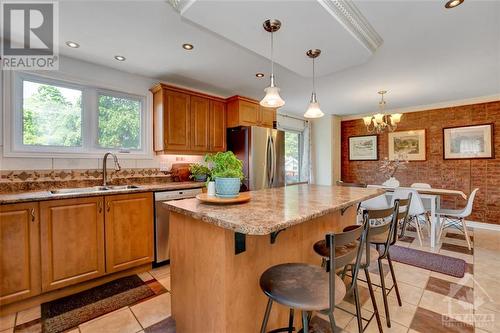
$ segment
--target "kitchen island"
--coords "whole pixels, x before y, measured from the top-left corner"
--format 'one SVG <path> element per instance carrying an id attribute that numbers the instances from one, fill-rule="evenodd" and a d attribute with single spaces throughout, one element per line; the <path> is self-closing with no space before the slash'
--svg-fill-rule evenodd
<path id="1" fill-rule="evenodd" d="M 193 199 L 165 202 L 170 212 L 171 274 L 172 292 L 172 316 L 176 321 L 177 333 L 202 332 L 253 333 L 259 331 L 267 300 L 259 286 L 260 275 L 268 268 L 274 265 L 289 262 L 306 262 L 319 265 L 322 259 L 313 252 L 313 243 L 324 238 L 326 232 L 339 232 L 346 226 L 355 224 L 358 203 L 384 193 L 384 190 L 331 186 L 321 186 L 305 184 L 250 192 L 251 200 L 247 203 L 236 205 L 208 205 Z M 287 325 L 289 310 L 275 303 L 267 328 L 270 330 Z M 295 325 L 299 325 L 298 316 Z"/>

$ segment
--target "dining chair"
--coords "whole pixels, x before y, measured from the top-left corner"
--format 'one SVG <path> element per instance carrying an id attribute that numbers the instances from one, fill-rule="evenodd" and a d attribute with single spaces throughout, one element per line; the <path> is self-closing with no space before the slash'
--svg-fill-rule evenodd
<path id="1" fill-rule="evenodd" d="M 471 244 L 466 225 L 465 220 L 472 212 L 474 200 L 479 188 L 475 188 L 469 196 L 467 202 L 466 206 L 462 209 L 457 210 L 447 209 L 439 209 L 436 214 L 443 219 L 438 237 L 440 240 L 444 230 L 449 227 L 454 227 L 459 230 L 463 232 L 465 236 L 469 250 L 471 250 Z"/>
<path id="2" fill-rule="evenodd" d="M 417 191 L 413 189 L 404 189 L 400 188 L 395 190 L 392 199 L 393 202 L 396 199 L 406 199 L 411 197 L 410 204 L 408 211 L 408 216 L 406 221 L 402 221 L 401 226 L 401 232 L 400 237 L 404 237 L 406 231 L 408 227 L 412 225 L 415 227 L 420 246 L 423 246 L 422 237 L 422 231 L 421 224 L 422 218 L 426 226 L 428 235 L 430 235 L 431 222 L 428 216 L 421 197 Z"/>
<path id="3" fill-rule="evenodd" d="M 409 187 L 416 188 L 432 188 L 430 184 L 426 183 L 414 183 Z"/>
<path id="4" fill-rule="evenodd" d="M 348 231 L 335 234 L 329 233 L 325 235 L 325 241 L 329 249 L 328 260 L 329 264 L 324 267 L 303 263 L 285 263 L 270 267 L 261 275 L 260 285 L 268 300 L 260 332 L 265 333 L 272 306 L 275 302 L 290 308 L 289 323 L 287 328 L 276 329 L 272 331 L 282 331 L 294 332 L 293 319 L 295 309 L 300 309 L 302 313 L 302 333 L 308 333 L 309 320 L 314 310 L 329 316 L 332 333 L 337 331 L 333 312 L 336 306 L 342 302 L 347 293 L 357 293 L 357 283 L 346 285 L 342 279 L 336 274 L 336 270 L 344 267 L 354 261 L 352 272 L 354 277 L 353 281 L 356 281 L 362 257 L 366 244 L 368 229 L 368 223 L 364 222 L 362 226 Z"/>

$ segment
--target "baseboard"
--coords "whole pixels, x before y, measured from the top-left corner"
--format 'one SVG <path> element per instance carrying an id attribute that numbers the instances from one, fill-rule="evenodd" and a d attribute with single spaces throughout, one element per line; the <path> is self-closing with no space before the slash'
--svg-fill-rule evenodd
<path id="1" fill-rule="evenodd" d="M 470 221 L 466 220 L 466 225 L 473 228 L 489 230 L 500 231 L 500 225 L 487 223 L 472 221 Z"/>

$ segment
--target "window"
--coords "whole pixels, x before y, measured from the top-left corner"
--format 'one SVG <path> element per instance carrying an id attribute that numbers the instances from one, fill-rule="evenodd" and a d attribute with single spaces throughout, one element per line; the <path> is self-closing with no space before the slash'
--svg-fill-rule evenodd
<path id="1" fill-rule="evenodd" d="M 299 132 L 285 131 L 285 180 L 286 184 L 291 184 L 295 183 L 300 182 L 301 156 L 301 133 Z"/>
<path id="2" fill-rule="evenodd" d="M 91 158 L 100 157 L 105 151 L 113 151 L 127 156 L 145 158 L 150 157 L 149 148 L 152 140 L 146 135 L 145 127 L 150 119 L 145 110 L 145 97 L 100 89 L 89 85 L 77 84 L 22 72 L 9 74 L 7 81 L 12 91 L 11 95 L 12 113 L 7 114 L 9 126 L 5 127 L 6 143 L 4 151 L 6 156 L 55 157 L 63 152 L 65 157 L 86 157 Z"/>
<path id="3" fill-rule="evenodd" d="M 112 96 L 104 94 L 100 94 L 98 99 L 99 104 L 98 129 L 98 142 L 100 147 L 105 148 L 112 148 L 126 150 L 127 149 L 136 150 L 141 148 L 141 100 Z"/>
<path id="4" fill-rule="evenodd" d="M 49 146 L 72 147 L 78 147 L 82 145 L 82 91 L 58 86 L 34 82 L 24 80 L 23 85 L 22 114 L 22 144 L 28 146 Z"/>

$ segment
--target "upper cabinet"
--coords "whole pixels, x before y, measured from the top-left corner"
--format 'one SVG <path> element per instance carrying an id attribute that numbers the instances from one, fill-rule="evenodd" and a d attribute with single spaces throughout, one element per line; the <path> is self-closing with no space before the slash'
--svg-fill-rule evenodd
<path id="1" fill-rule="evenodd" d="M 272 128 L 273 124 L 276 119 L 276 109 L 262 107 L 257 101 L 239 96 L 234 96 L 229 98 L 227 104 L 227 127 L 248 126 L 256 126 Z"/>
<path id="2" fill-rule="evenodd" d="M 158 84 L 151 89 L 153 96 L 154 128 L 154 150 L 158 152 L 170 153 L 203 154 L 209 152 L 224 151 L 226 147 L 226 104 L 224 99 L 163 84 Z"/>

